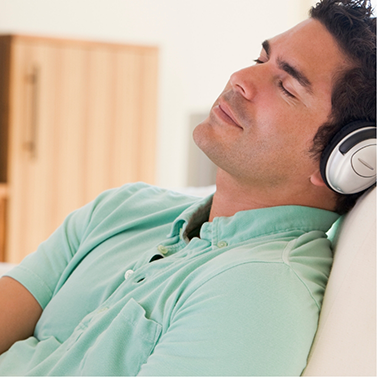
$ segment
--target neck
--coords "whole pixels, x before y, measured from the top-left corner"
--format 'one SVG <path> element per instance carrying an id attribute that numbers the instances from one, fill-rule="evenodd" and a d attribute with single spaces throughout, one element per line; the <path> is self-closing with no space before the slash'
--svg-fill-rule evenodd
<path id="1" fill-rule="evenodd" d="M 311 184 L 309 180 L 303 184 L 295 185 L 294 183 L 285 185 L 285 187 L 255 187 L 250 184 L 241 182 L 219 168 L 216 181 L 217 190 L 214 195 L 209 220 L 213 222 L 213 218 L 222 216 L 229 217 L 241 211 L 287 205 L 295 205 L 306 206 L 329 210 L 333 210 L 335 197 L 331 190 L 326 187 L 318 187 Z"/>

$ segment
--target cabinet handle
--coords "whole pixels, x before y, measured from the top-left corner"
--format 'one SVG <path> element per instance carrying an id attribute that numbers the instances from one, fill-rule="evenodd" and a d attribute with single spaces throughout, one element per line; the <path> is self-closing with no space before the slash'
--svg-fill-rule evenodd
<path id="1" fill-rule="evenodd" d="M 31 86 L 31 96 L 30 109 L 31 107 L 30 116 L 30 128 L 27 134 L 27 139 L 24 144 L 25 149 L 28 151 L 31 159 L 36 159 L 37 155 L 37 145 L 38 137 L 37 139 L 38 131 L 38 118 L 39 100 L 40 70 L 39 66 L 34 65 L 32 69 L 32 73 L 27 76 L 28 82 Z"/>

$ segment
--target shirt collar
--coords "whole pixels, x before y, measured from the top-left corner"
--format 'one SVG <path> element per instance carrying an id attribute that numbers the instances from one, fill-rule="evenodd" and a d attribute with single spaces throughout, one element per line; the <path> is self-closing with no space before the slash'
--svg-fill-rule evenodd
<path id="1" fill-rule="evenodd" d="M 271 234 L 293 232 L 298 232 L 303 233 L 317 230 L 324 233 L 328 231 L 332 225 L 339 217 L 337 213 L 321 209 L 302 206 L 279 206 L 260 209 L 241 211 L 230 217 L 215 217 L 212 223 L 208 223 L 208 213 L 201 213 L 203 225 L 201 231 L 201 238 L 206 239 L 210 239 L 214 242 L 217 240 L 227 240 L 228 244 L 235 242 L 239 243 L 246 240 Z M 173 223 L 171 230 L 168 237 L 180 236 L 182 238 L 185 229 L 192 216 L 196 216 L 196 214 L 212 200 L 213 194 L 204 198 L 200 199 L 181 213 Z"/>
<path id="2" fill-rule="evenodd" d="M 206 206 L 213 199 L 213 194 L 208 196 L 200 199 L 192 205 L 183 211 L 180 216 L 177 217 L 173 223 L 171 230 L 167 237 L 173 237 L 183 233 L 188 223 L 192 217 L 196 215 L 196 213 L 201 212 L 200 209 Z M 200 220 L 204 223 L 208 220 L 208 214 L 202 213 L 202 219 L 197 219 Z"/>
<path id="3" fill-rule="evenodd" d="M 272 234 L 285 233 L 293 232 L 296 235 L 313 231 L 319 231 L 325 233 L 329 230 L 333 223 L 338 219 L 339 215 L 333 212 L 316 208 L 301 206 L 278 206 L 274 207 L 237 212 L 233 217 L 221 217 L 215 218 L 212 225 L 212 229 L 208 228 L 214 241 L 226 240 L 230 245 L 234 239 L 238 243 L 253 238 L 265 236 Z M 204 233 L 207 227 L 203 227 Z"/>

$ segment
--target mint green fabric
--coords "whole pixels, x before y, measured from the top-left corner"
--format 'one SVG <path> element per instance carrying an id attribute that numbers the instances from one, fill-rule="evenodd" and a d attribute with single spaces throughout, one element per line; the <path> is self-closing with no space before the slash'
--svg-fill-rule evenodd
<path id="1" fill-rule="evenodd" d="M 317 326 L 319 312 L 332 261 L 332 252 L 325 233 L 338 216 L 332 212 L 300 206 L 285 206 L 239 212 L 232 217 L 215 218 L 212 223 L 204 222 L 199 235 L 188 242 L 185 231 L 189 219 L 212 198 L 191 197 L 139 183 L 104 192 L 94 201 L 71 214 L 52 236 L 18 266 L 7 274 L 20 282 L 33 294 L 44 309 L 33 337 L 16 343 L 0 357 L 0 375 L 240 375 L 299 375 L 305 366 L 307 357 Z M 150 262 L 156 254 L 164 257 Z"/>

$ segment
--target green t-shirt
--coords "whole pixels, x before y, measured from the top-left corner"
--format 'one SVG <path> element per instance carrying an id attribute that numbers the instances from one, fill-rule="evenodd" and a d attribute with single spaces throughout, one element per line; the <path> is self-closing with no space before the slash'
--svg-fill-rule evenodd
<path id="1" fill-rule="evenodd" d="M 33 337 L 16 343 L 0 357 L 0 375 L 239 375 L 299 375 L 305 366 L 307 357 L 317 326 L 319 312 L 332 261 L 331 247 L 325 233 L 338 216 L 331 212 L 307 207 L 285 206 L 239 212 L 231 217 L 219 217 L 207 223 L 210 198 L 197 198 L 139 183 L 107 191 L 86 206 L 72 213 L 57 230 L 18 266 L 7 274 L 22 283 L 35 297 L 44 309 Z M 200 230 L 200 237 L 187 238 L 185 230 L 191 217 L 199 224 L 205 221 Z"/>

